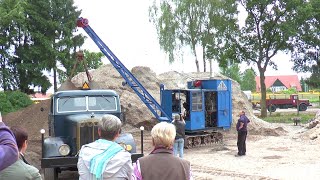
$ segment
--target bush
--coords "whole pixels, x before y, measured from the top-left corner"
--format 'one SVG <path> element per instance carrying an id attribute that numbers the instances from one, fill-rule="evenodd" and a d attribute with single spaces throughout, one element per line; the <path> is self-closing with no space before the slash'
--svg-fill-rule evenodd
<path id="1" fill-rule="evenodd" d="M 26 94 L 19 91 L 9 91 L 11 92 L 6 92 L 8 101 L 12 104 L 13 111 L 20 110 L 18 109 L 24 108 L 32 104 L 33 103 L 29 96 Z"/>
<path id="2" fill-rule="evenodd" d="M 13 107 L 11 103 L 8 99 L 6 94 L 4 92 L 0 92 L 0 110 L 2 114 L 6 114 L 13 111 Z"/>

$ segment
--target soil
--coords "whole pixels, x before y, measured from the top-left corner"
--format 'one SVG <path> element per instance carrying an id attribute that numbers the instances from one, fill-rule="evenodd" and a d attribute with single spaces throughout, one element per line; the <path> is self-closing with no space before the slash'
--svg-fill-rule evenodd
<path id="1" fill-rule="evenodd" d="M 293 124 L 270 124 L 260 119 L 254 115 L 250 104 L 236 82 L 232 82 L 233 124 L 231 130 L 223 132 L 224 136 L 224 142 L 222 143 L 185 150 L 185 158 L 191 162 L 193 175 L 194 179 L 320 179 L 320 162 L 317 161 L 320 157 L 320 137 L 320 125 L 310 126 L 293 126 Z M 140 151 L 140 132 L 139 127 L 143 126 L 147 129 L 144 132 L 144 153 L 147 154 L 152 150 L 150 134 L 150 130 L 157 121 L 153 118 L 151 114 L 133 91 L 127 87 L 122 85 L 123 78 L 110 66 L 104 66 L 92 72 L 94 79 L 101 87 L 105 89 L 109 88 L 114 89 L 119 93 L 123 107 L 126 113 L 126 124 L 123 129 L 126 132 L 132 133 L 136 141 L 138 151 Z M 48 117 L 50 100 L 46 100 L 16 112 L 7 114 L 3 118 L 4 122 L 9 126 L 21 126 L 25 127 L 29 134 L 29 142 L 26 156 L 30 163 L 40 169 L 41 147 L 41 137 L 40 130 L 45 128 L 47 137 L 48 127 Z M 208 77 L 208 73 L 192 73 L 186 74 L 175 72 L 168 72 L 157 76 L 150 68 L 140 67 L 135 67 L 132 71 L 143 85 L 147 84 L 147 88 L 152 96 L 159 102 L 159 83 L 165 83 L 167 88 L 181 87 L 187 80 Z M 234 157 L 237 151 L 236 140 L 236 132 L 234 128 L 237 118 L 239 110 L 245 110 L 247 115 L 251 121 L 247 141 L 247 155 L 242 157 Z M 78 86 L 82 84 L 85 77 L 83 74 L 79 74 L 71 80 Z M 64 174 L 62 179 L 77 179 L 76 174 Z M 320 119 L 320 114 L 315 119 Z M 111 85 L 106 82 L 113 82 Z M 226 78 L 220 76 L 217 78 Z"/>

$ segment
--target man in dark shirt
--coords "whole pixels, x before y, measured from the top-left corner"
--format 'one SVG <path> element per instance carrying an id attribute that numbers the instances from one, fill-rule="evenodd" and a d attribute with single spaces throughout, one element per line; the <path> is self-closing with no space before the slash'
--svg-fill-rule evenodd
<path id="1" fill-rule="evenodd" d="M 236 156 L 242 156 L 246 155 L 246 146 L 247 128 L 247 124 L 251 121 L 245 116 L 245 112 L 243 111 L 241 111 L 240 114 L 240 116 L 237 123 L 236 128 L 238 132 L 237 147 L 238 145 L 238 154 L 237 152 Z"/>

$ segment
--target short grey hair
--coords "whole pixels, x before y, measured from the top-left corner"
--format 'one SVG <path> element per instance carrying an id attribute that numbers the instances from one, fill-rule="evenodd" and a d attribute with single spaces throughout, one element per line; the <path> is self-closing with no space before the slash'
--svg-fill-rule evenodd
<path id="1" fill-rule="evenodd" d="M 98 126 L 101 131 L 101 137 L 99 138 L 103 138 L 109 140 L 113 140 L 116 136 L 119 132 L 120 133 L 122 123 L 121 122 L 119 118 L 113 115 L 107 114 L 102 117 L 101 121 L 99 121 Z"/>
<path id="2" fill-rule="evenodd" d="M 153 127 L 151 131 L 151 136 L 153 140 L 154 146 L 163 146 L 169 149 L 170 148 L 173 146 L 176 134 L 176 129 L 174 125 L 170 123 L 164 122 L 160 122 Z"/>

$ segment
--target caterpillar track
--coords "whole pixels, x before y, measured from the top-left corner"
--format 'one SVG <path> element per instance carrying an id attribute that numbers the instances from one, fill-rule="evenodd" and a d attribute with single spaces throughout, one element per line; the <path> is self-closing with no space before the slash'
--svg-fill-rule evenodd
<path id="1" fill-rule="evenodd" d="M 185 148 L 189 149 L 192 148 L 204 146 L 211 145 L 209 144 L 222 143 L 223 141 L 223 136 L 221 132 L 207 132 L 203 134 L 191 135 L 186 135 L 185 138 Z"/>

